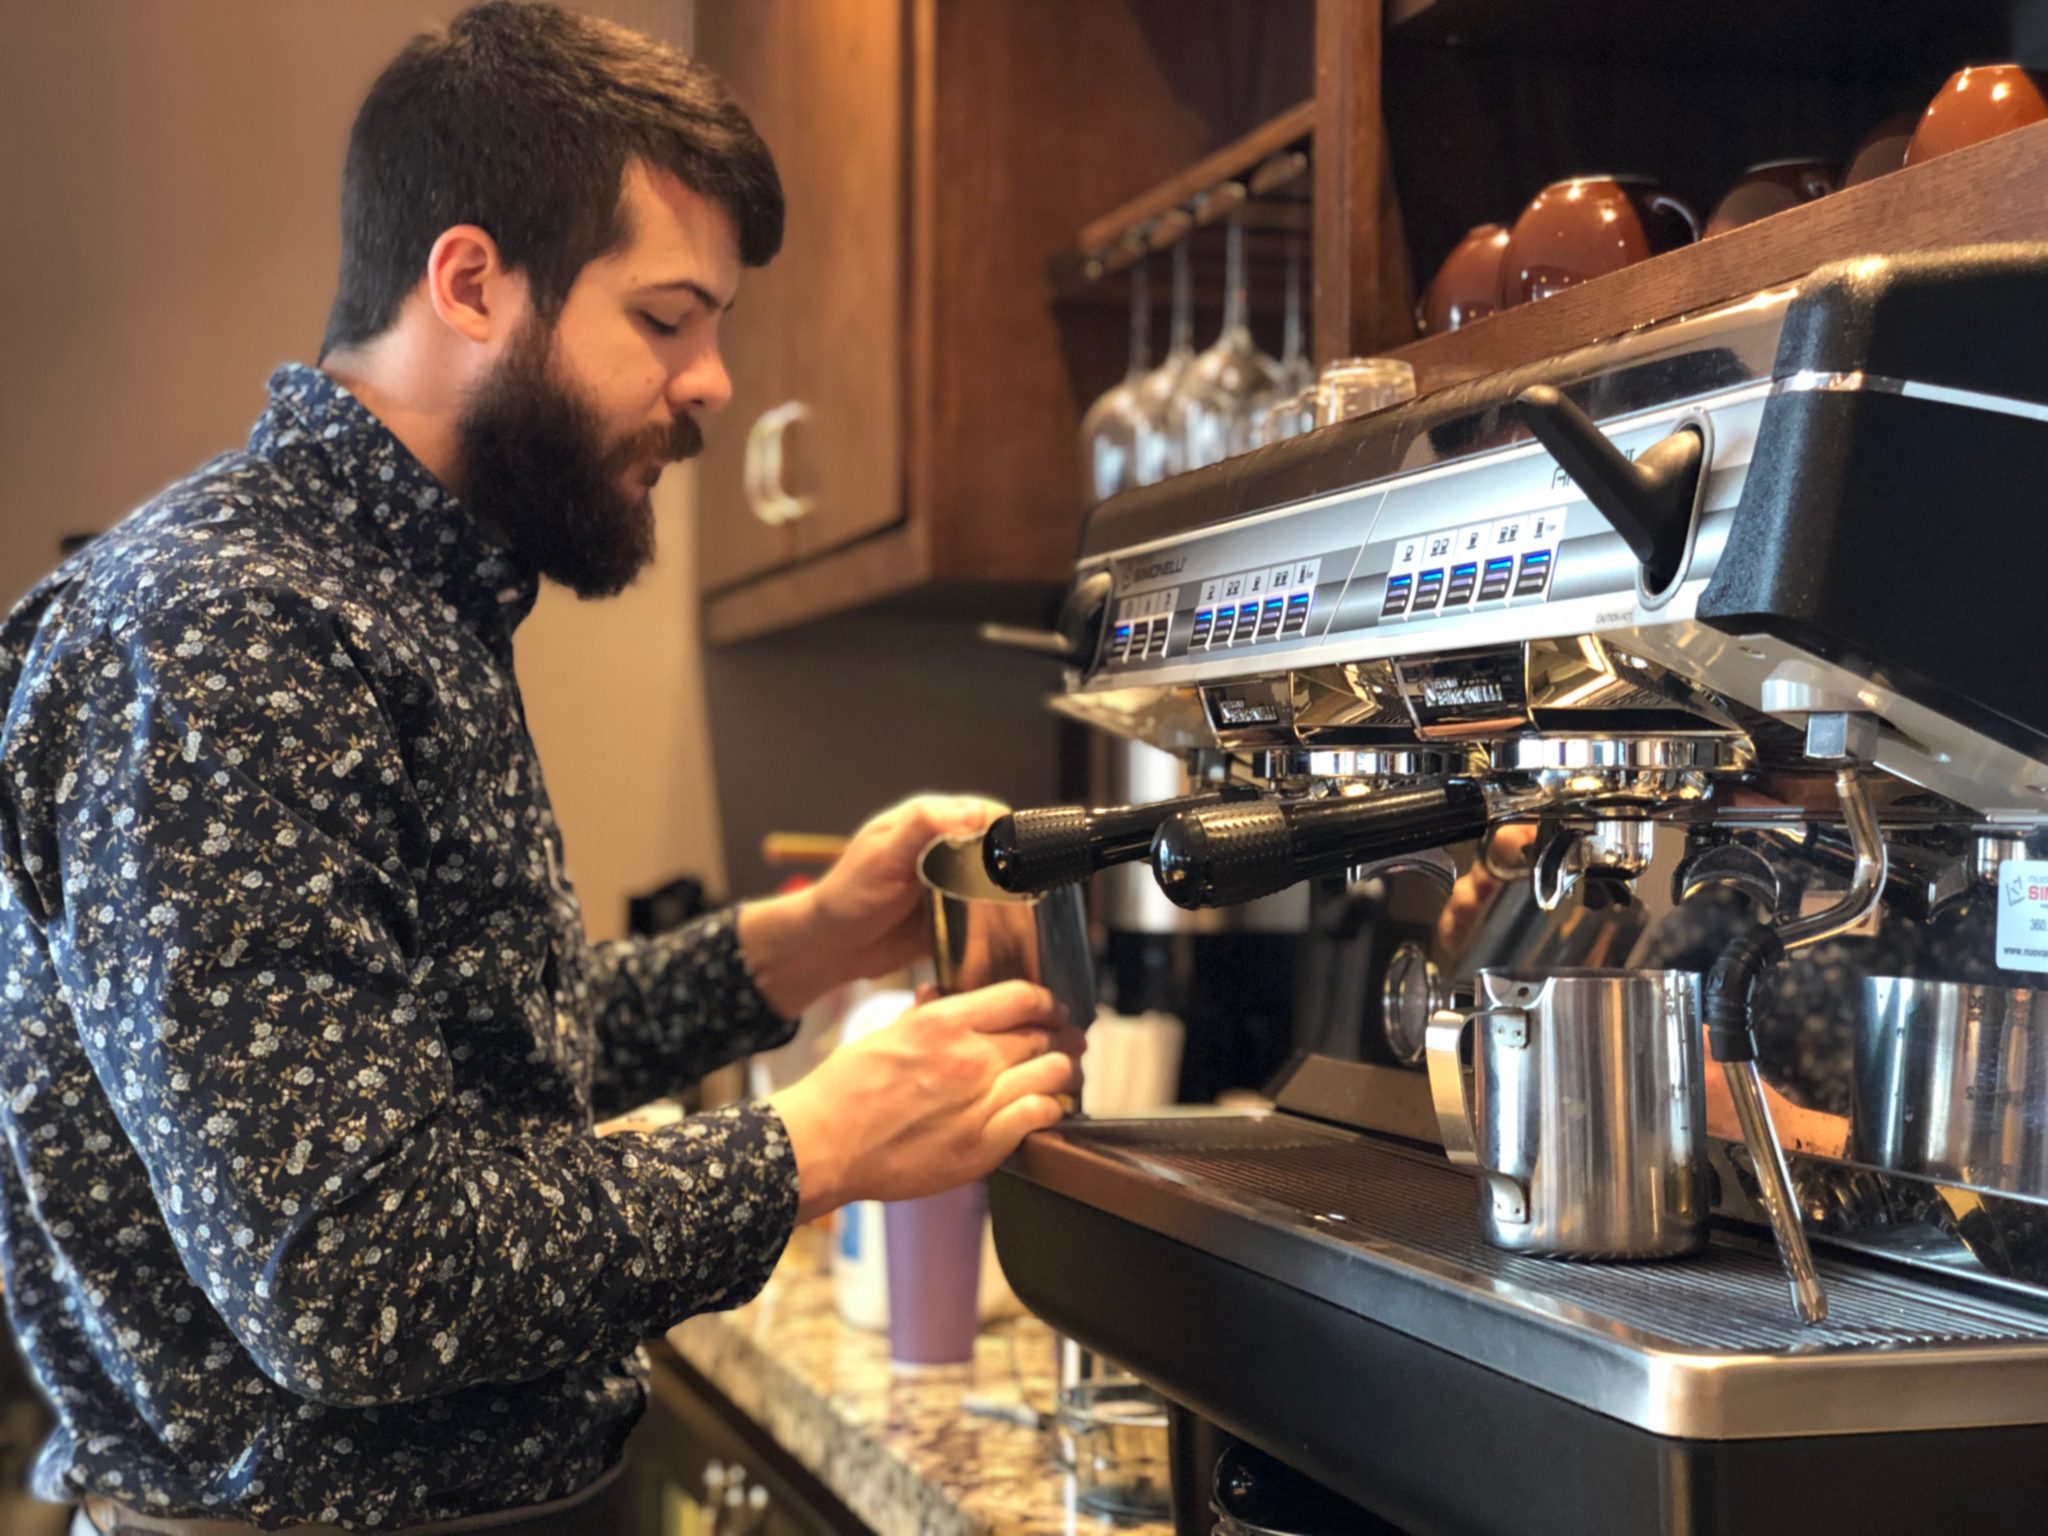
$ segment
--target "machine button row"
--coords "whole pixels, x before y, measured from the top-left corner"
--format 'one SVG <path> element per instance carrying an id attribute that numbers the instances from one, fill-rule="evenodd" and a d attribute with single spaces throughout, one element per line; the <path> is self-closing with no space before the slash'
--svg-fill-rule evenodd
<path id="1" fill-rule="evenodd" d="M 1380 615 L 1382 620 L 1451 610 L 1469 603 L 1545 597 L 1556 558 L 1552 549 L 1542 548 L 1516 556 L 1494 556 L 1482 562 L 1462 563 L 1448 568 L 1432 567 L 1419 571 L 1395 571 L 1388 576 Z"/>

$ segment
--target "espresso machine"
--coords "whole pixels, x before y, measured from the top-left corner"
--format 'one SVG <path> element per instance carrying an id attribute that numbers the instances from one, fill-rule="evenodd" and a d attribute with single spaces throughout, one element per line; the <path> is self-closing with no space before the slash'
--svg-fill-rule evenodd
<path id="1" fill-rule="evenodd" d="M 1372 1051 L 1300 1053 L 1271 1087 L 1271 1111 L 1069 1123 L 1031 1138 L 992 1183 L 997 1247 L 1019 1296 L 1064 1333 L 1123 1362 L 1197 1422 L 1350 1504 L 1361 1529 L 1496 1536 L 2034 1531 L 2048 1526 L 2048 991 L 2048 671 L 2034 624 L 2048 543 L 2048 247 L 1997 246 L 1831 264 L 1781 286 L 1340 424 L 1112 499 L 1090 514 L 1056 641 L 1068 668 L 1054 707 L 1109 736 L 1173 752 L 1194 772 L 1163 801 L 1019 811 L 992 826 L 982 853 L 997 884 L 1030 893 L 1127 865 L 1182 910 L 1229 908 L 1313 882 L 1424 910 L 1358 1007 Z M 1206 1505 L 1213 1466 L 1193 1455 L 1174 1468 L 1184 1509 Z"/>

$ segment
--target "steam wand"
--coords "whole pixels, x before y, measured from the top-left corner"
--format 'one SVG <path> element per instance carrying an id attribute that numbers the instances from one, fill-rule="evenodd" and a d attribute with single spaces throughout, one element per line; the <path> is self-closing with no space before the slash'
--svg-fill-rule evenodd
<path id="1" fill-rule="evenodd" d="M 1710 1053 L 1723 1067 L 1799 1314 L 1808 1325 L 1826 1320 L 1828 1305 L 1795 1200 L 1789 1166 L 1764 1099 L 1752 1025 L 1752 990 L 1757 979 L 1789 952 L 1832 938 L 1861 922 L 1879 903 L 1887 872 L 1887 854 L 1867 788 L 1857 767 L 1839 768 L 1835 782 L 1856 858 L 1850 886 L 1840 901 L 1821 912 L 1777 926 L 1758 924 L 1733 941 L 1710 968 L 1705 990 Z"/>

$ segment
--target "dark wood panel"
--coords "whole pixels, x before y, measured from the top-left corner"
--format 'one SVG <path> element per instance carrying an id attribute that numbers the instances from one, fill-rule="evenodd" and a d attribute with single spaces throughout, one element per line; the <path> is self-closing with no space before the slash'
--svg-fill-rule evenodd
<path id="1" fill-rule="evenodd" d="M 989 794 L 1017 806 L 1060 803 L 1063 724 L 1043 704 L 1058 685 L 1057 667 L 1045 660 L 980 644 L 969 613 L 950 618 L 865 611 L 705 652 L 707 706 L 729 890 L 744 895 L 769 891 L 785 871 L 769 869 L 761 855 L 761 838 L 770 831 L 846 833 L 889 803 L 920 790 Z"/>
<path id="2" fill-rule="evenodd" d="M 912 340 L 912 519 L 928 526 L 935 575 L 1014 580 L 1057 580 L 1070 570 L 1081 508 L 1075 435 L 1090 383 L 1069 376 L 1067 326 L 1089 333 L 1076 352 L 1121 360 L 1126 332 L 1114 310 L 1063 316 L 1049 303 L 1047 266 L 1084 225 L 1300 102 L 1310 89 L 1311 9 L 1307 0 L 1245 6 L 1233 0 L 1034 0 L 1029 4 L 939 4 L 932 14 L 937 59 L 929 131 L 920 130 L 919 194 L 930 210 L 916 237 L 916 270 L 928 275 L 929 329 Z"/>
<path id="3" fill-rule="evenodd" d="M 1318 0 L 1315 164 L 1314 357 L 1320 361 L 1371 353 L 1412 334 L 1413 283 L 1401 210 L 1383 128 L 1382 41 L 1378 8 L 1352 0 Z"/>
<path id="4" fill-rule="evenodd" d="M 1412 361 L 1424 391 L 1549 356 L 1586 342 L 1792 279 L 1829 260 L 1972 243 L 2020 240 L 2048 241 L 2048 124 L 2039 124 L 1911 168 L 1475 323 L 1461 330 L 1410 344 L 1395 353 Z"/>

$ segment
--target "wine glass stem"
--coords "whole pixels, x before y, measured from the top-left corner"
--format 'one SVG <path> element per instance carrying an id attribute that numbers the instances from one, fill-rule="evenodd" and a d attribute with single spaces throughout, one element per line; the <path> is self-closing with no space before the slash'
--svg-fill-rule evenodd
<path id="1" fill-rule="evenodd" d="M 1186 242 L 1175 245 L 1174 254 L 1173 281 L 1174 286 L 1171 349 L 1178 353 L 1190 353 L 1193 349 L 1193 327 L 1190 254 Z"/>
<path id="2" fill-rule="evenodd" d="M 1248 300 L 1244 267 L 1242 222 L 1238 216 L 1232 216 L 1226 229 L 1226 293 L 1223 334 L 1229 336 L 1246 329 Z"/>
<path id="3" fill-rule="evenodd" d="M 1131 268 L 1130 352 L 1127 373 L 1127 380 L 1136 381 L 1145 373 L 1149 359 L 1149 329 L 1150 309 L 1147 273 L 1145 263 L 1141 261 Z"/>
<path id="4" fill-rule="evenodd" d="M 1302 358 L 1304 341 L 1300 297 L 1300 254 L 1298 245 L 1290 245 L 1286 278 L 1286 297 L 1285 328 L 1283 342 L 1283 364 L 1290 370 L 1299 364 Z"/>

